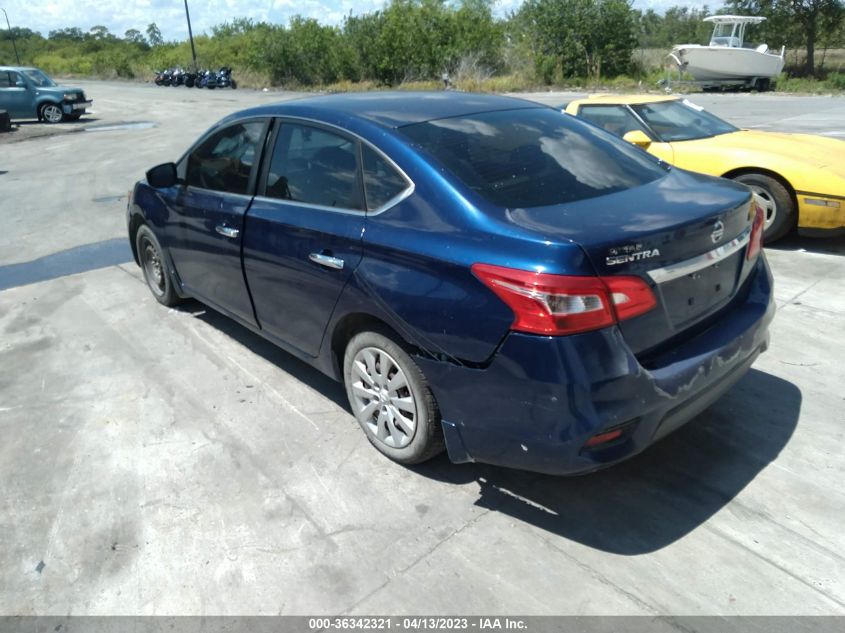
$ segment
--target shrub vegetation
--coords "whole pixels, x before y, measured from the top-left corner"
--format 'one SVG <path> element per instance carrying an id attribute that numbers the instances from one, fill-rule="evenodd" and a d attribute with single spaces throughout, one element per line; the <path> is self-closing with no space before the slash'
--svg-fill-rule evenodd
<path id="1" fill-rule="evenodd" d="M 711 27 L 701 21 L 710 11 L 677 6 L 661 14 L 633 9 L 629 0 L 525 0 L 519 9 L 502 18 L 494 16 L 492 0 L 390 0 L 380 11 L 347 17 L 337 26 L 296 15 L 286 24 L 271 24 L 243 18 L 217 26 L 195 39 L 199 67 L 232 66 L 240 84 L 248 86 L 329 87 L 348 89 L 390 86 L 438 86 L 447 75 L 452 83 L 464 89 L 513 90 L 543 85 L 629 87 L 653 82 L 660 74 L 668 48 L 675 43 L 707 43 Z M 151 80 L 155 69 L 190 65 L 191 53 L 188 42 L 166 42 L 154 23 L 116 35 L 100 24 L 86 31 L 75 27 L 50 31 L 46 36 L 23 26 L 0 32 L 0 64 L 14 64 L 13 36 L 23 64 L 38 66 L 55 75 Z M 783 45 L 789 48 L 787 74 L 780 84 L 841 90 L 845 73 L 842 58 L 834 49 L 845 47 L 845 7 L 842 0 L 730 0 L 721 12 L 758 13 L 771 18 L 749 34 L 776 49 Z"/>

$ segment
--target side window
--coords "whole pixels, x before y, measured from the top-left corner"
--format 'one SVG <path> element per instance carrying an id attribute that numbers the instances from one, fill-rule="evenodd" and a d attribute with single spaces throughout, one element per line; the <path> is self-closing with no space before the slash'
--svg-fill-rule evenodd
<path id="1" fill-rule="evenodd" d="M 626 106 L 582 106 L 579 111 L 579 116 L 620 137 L 630 131 L 637 130 L 647 133 Z"/>
<path id="2" fill-rule="evenodd" d="M 322 129 L 293 123 L 282 123 L 271 159 L 265 192 L 266 196 L 328 207 L 356 210 L 363 210 L 358 173 L 357 145 L 355 141 Z"/>
<path id="3" fill-rule="evenodd" d="M 15 85 L 10 73 L 6 71 L 0 71 L 0 89 L 5 88 L 13 87 Z"/>
<path id="4" fill-rule="evenodd" d="M 382 157 L 374 150 L 366 145 L 362 145 L 363 171 L 367 210 L 372 211 L 380 208 L 409 187 L 409 183 Z"/>
<path id="5" fill-rule="evenodd" d="M 186 181 L 188 185 L 217 191 L 239 194 L 247 194 L 252 172 L 259 149 L 264 137 L 265 123 L 260 121 L 251 121 L 246 123 L 234 124 L 214 134 L 201 144 L 188 158 Z"/>

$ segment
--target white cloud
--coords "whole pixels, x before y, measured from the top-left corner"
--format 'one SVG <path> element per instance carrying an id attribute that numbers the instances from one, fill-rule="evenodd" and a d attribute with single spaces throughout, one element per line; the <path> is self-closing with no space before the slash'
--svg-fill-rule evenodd
<path id="1" fill-rule="evenodd" d="M 180 40 L 188 37 L 183 3 L 178 0 L 52 0 L 42 4 L 26 0 L 3 0 L 3 6 L 7 11 L 13 26 L 26 27 L 46 34 L 52 30 L 76 26 L 87 32 L 93 25 L 104 25 L 115 35 L 122 36 L 125 31 L 132 28 L 144 31 L 149 23 L 155 22 L 167 40 Z M 241 17 L 276 23 L 286 23 L 294 14 L 314 18 L 325 24 L 339 24 L 350 11 L 358 15 L 376 10 L 384 6 L 386 0 L 205 0 L 201 2 L 188 0 L 194 34 L 210 32 L 211 27 Z M 680 0 L 634 0 L 634 7 L 642 9 L 652 8 L 660 12 L 673 5 L 700 6 L 707 4 L 713 9 L 721 5 L 721 1 L 691 3 Z M 497 16 L 504 16 L 521 6 L 522 0 L 496 0 L 494 10 Z"/>

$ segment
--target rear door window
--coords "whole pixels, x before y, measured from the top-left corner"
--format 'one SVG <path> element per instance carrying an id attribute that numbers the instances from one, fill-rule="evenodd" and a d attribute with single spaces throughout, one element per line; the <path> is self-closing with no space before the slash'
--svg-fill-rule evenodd
<path id="1" fill-rule="evenodd" d="M 266 126 L 265 121 L 251 121 L 231 125 L 213 134 L 189 155 L 187 165 L 187 185 L 217 191 L 244 195 L 248 193 L 260 146 L 264 138 Z"/>
<path id="2" fill-rule="evenodd" d="M 370 147 L 362 144 L 363 171 L 366 199 L 368 211 L 376 211 L 386 206 L 410 187 L 410 183 L 383 157 Z"/>
<path id="3" fill-rule="evenodd" d="M 363 210 L 363 205 L 357 153 L 357 141 L 324 129 L 296 123 L 283 122 L 279 131 L 269 166 L 265 190 L 265 196 L 325 207 L 349 210 Z"/>
<path id="4" fill-rule="evenodd" d="M 18 80 L 19 82 L 20 77 L 17 72 L 7 71 L 0 71 L 0 89 L 5 88 L 12 88 L 16 87 Z"/>

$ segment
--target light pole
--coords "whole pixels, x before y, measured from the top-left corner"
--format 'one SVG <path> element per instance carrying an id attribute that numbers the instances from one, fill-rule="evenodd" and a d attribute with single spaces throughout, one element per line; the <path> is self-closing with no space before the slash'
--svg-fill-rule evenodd
<path id="1" fill-rule="evenodd" d="M 196 59 L 196 55 L 192 33 L 188 4 L 187 0 L 184 0 L 186 14 L 190 41 L 192 51 L 193 65 L 194 69 L 196 69 L 197 63 Z"/>
<path id="2" fill-rule="evenodd" d="M 10 25 L 8 15 L 5 9 L 1 9 L 5 16 L 7 24 L 7 28 L 9 32 L 11 39 L 17 62 L 17 65 L 20 66 L 20 60 L 15 41 L 14 34 L 11 30 L 11 26 Z"/>

